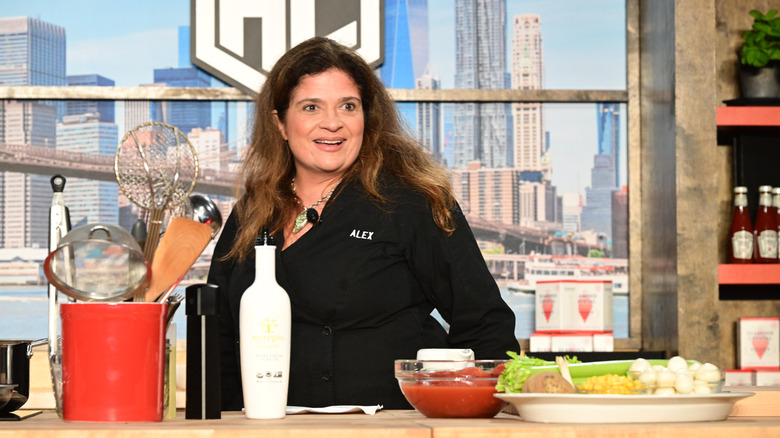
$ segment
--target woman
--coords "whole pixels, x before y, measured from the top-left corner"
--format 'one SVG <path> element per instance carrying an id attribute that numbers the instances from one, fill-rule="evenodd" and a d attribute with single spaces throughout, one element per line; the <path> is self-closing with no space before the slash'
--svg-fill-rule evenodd
<path id="1" fill-rule="evenodd" d="M 253 242 L 264 225 L 277 237 L 277 280 L 290 296 L 293 321 L 289 405 L 324 406 L 341 404 L 382 405 L 386 408 L 409 408 L 392 373 L 394 359 L 414 359 L 419 348 L 472 348 L 478 359 L 505 358 L 508 350 L 518 351 L 514 315 L 502 299 L 468 225 L 451 192 L 445 173 L 403 129 L 394 103 L 371 68 L 357 54 L 327 38 L 313 38 L 291 49 L 274 65 L 257 99 L 253 139 L 244 162 L 245 194 L 229 217 L 215 250 L 209 278 L 221 291 L 222 398 L 224 411 L 243 408 L 240 377 L 238 316 L 241 293 L 254 281 Z M 448 332 L 430 314 L 435 308 L 449 324 Z"/>

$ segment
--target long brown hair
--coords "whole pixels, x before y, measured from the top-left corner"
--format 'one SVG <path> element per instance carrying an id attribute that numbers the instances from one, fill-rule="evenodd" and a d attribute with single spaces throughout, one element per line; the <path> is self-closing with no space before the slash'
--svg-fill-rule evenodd
<path id="1" fill-rule="evenodd" d="M 251 142 L 242 167 L 245 194 L 236 206 L 239 228 L 233 247 L 226 257 L 242 261 L 250 252 L 256 237 L 263 226 L 268 226 L 273 234 L 282 231 L 291 211 L 298 209 L 290 183 L 295 171 L 291 152 L 280 132 L 272 115 L 275 110 L 280 120 L 284 122 L 293 91 L 304 76 L 318 74 L 330 69 L 342 70 L 355 82 L 360 93 L 364 114 L 364 135 L 359 155 L 344 177 L 344 181 L 359 180 L 364 190 L 378 202 L 385 201 L 377 180 L 382 171 L 396 176 L 405 184 L 420 191 L 430 204 L 434 221 L 444 232 L 451 233 L 455 228 L 452 212 L 455 202 L 445 168 L 434 161 L 404 127 L 396 106 L 380 79 L 366 62 L 350 49 L 327 38 L 315 37 L 300 44 L 288 51 L 278 60 L 265 81 L 255 102 L 255 120 Z"/>

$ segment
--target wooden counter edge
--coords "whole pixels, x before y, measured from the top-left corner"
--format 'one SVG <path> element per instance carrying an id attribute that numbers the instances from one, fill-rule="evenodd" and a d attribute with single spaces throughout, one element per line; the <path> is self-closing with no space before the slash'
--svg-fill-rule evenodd
<path id="1" fill-rule="evenodd" d="M 733 392 L 750 392 L 754 394 L 753 396 L 737 401 L 732 409 L 730 417 L 762 417 L 766 416 L 773 417 L 780 417 L 780 390 L 774 389 L 769 390 L 762 387 L 728 387 L 723 389 Z"/>
<path id="2" fill-rule="evenodd" d="M 562 437 L 617 438 L 682 438 L 706 436 L 710 438 L 731 438 L 738 436 L 780 437 L 780 417 L 731 417 L 725 421 L 689 423 L 556 424 L 525 422 L 515 416 L 504 414 L 492 419 L 433 419 L 424 417 L 414 411 L 399 411 L 387 410 L 373 415 L 351 414 L 342 415 L 328 414 L 291 415 L 281 420 L 248 420 L 239 412 L 224 413 L 223 418 L 218 420 L 184 420 L 184 412 L 179 411 L 176 419 L 152 423 L 111 423 L 65 422 L 49 411 L 23 421 L 5 422 L 0 427 L 0 438 L 98 438 L 109 435 L 115 438 L 253 438 L 259 436 L 270 438 L 280 437 L 289 438 L 356 438 L 360 437 L 383 438 L 401 437 L 412 438 L 536 438 Z"/>

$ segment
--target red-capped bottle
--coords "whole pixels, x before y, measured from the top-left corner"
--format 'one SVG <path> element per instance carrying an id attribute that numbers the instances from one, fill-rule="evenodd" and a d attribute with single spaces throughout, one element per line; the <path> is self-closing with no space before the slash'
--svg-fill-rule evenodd
<path id="1" fill-rule="evenodd" d="M 772 186 L 759 186 L 759 204 L 754 227 L 755 242 L 754 247 L 754 261 L 757 263 L 777 263 L 777 255 L 778 235 L 776 219 L 776 212 L 772 210 Z"/>
<path id="2" fill-rule="evenodd" d="M 747 188 L 743 186 L 739 186 L 734 188 L 733 212 L 730 229 L 729 240 L 730 246 L 729 263 L 752 263 L 754 240 L 753 229 L 748 209 L 747 192 Z"/>
<path id="3" fill-rule="evenodd" d="M 778 230 L 778 260 L 780 263 L 780 187 L 776 187 L 772 189 L 772 194 L 773 202 L 772 211 L 775 212 L 776 223 Z"/>

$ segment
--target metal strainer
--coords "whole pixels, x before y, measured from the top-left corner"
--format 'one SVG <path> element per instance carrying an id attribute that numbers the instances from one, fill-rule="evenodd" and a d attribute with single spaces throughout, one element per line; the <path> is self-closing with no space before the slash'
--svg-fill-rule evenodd
<path id="1" fill-rule="evenodd" d="M 148 122 L 134 128 L 127 132 L 118 147 L 115 159 L 115 174 L 120 189 L 130 201 L 151 212 L 148 227 L 148 232 L 143 254 L 147 261 L 151 264 L 159 239 L 160 231 L 165 215 L 165 210 L 177 206 L 187 200 L 196 183 L 199 168 L 197 156 L 194 148 L 185 135 L 176 127 L 160 122 Z"/>

